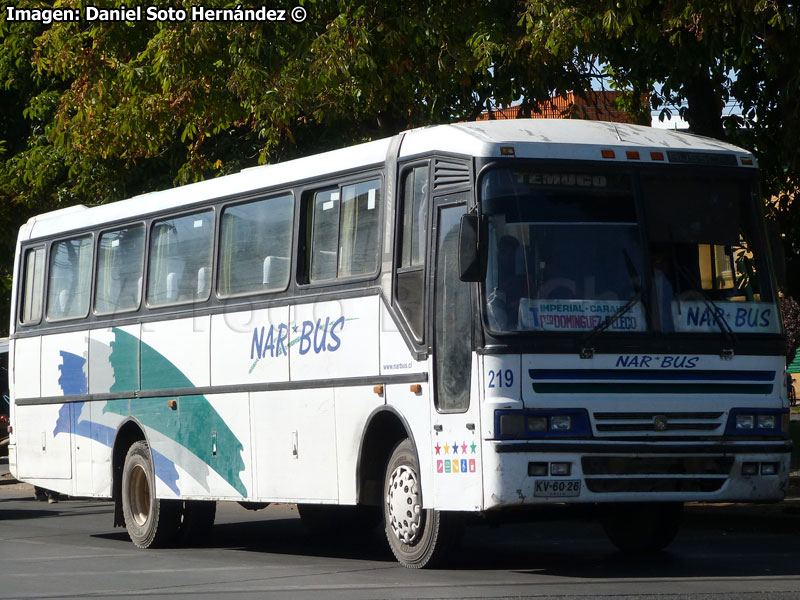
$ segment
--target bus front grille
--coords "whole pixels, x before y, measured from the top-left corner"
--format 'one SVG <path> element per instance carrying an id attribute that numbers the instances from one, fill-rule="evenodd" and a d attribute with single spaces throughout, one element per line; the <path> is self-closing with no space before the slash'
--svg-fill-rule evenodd
<path id="1" fill-rule="evenodd" d="M 711 433 L 719 433 L 724 426 L 723 412 L 622 412 L 618 413 L 604 412 L 593 413 L 597 433 L 641 433 L 656 434 L 664 432 Z"/>
<path id="2" fill-rule="evenodd" d="M 586 476 L 599 475 L 723 475 L 729 475 L 735 459 L 729 456 L 713 457 L 640 457 L 618 456 L 584 456 L 581 460 L 583 472 Z"/>
<path id="3" fill-rule="evenodd" d="M 731 472 L 735 458 L 727 456 L 671 457 L 585 456 L 581 460 L 587 488 L 595 493 L 650 492 L 712 492 L 720 489 Z"/>
<path id="4" fill-rule="evenodd" d="M 620 478 L 606 479 L 586 478 L 585 482 L 588 489 L 594 493 L 639 493 L 680 492 L 713 492 L 718 490 L 725 484 L 726 478 Z"/>

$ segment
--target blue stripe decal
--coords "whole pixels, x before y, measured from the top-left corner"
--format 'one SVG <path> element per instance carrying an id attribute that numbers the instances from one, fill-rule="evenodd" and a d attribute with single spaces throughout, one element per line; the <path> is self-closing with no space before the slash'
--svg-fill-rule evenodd
<path id="1" fill-rule="evenodd" d="M 553 381 L 669 381 L 714 381 L 737 382 L 773 382 L 775 378 L 775 371 L 711 371 L 707 370 L 699 371 L 646 371 L 606 369 L 602 370 L 564 369 L 529 369 L 531 379 L 538 381 L 548 380 Z"/>

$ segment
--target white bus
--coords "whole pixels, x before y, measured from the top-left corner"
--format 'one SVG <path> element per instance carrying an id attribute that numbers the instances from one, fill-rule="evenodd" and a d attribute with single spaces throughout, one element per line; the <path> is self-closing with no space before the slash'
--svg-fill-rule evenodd
<path id="1" fill-rule="evenodd" d="M 297 503 L 308 521 L 367 526 L 380 507 L 389 544 L 400 563 L 415 568 L 439 562 L 469 514 L 505 516 L 542 505 L 583 503 L 601 509 L 610 540 L 628 552 L 664 548 L 677 532 L 682 504 L 688 501 L 772 501 L 782 499 L 789 471 L 788 409 L 783 336 L 759 195 L 757 164 L 750 153 L 718 141 L 630 125 L 578 121 L 516 120 L 431 126 L 382 140 L 92 208 L 76 206 L 32 218 L 19 232 L 11 324 L 11 388 L 10 469 L 17 478 L 63 494 L 114 499 L 116 525 L 125 525 L 137 547 L 155 546 L 207 535 L 217 501 Z"/>

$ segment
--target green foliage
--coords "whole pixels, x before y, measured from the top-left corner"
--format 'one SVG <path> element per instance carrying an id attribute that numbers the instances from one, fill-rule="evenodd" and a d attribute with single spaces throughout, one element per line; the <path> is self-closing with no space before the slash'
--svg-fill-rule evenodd
<path id="1" fill-rule="evenodd" d="M 624 92 L 617 104 L 645 123 L 651 108 L 682 112 L 696 132 L 731 140 L 755 150 L 763 169 L 765 193 L 783 193 L 778 217 L 791 240 L 800 239 L 800 206 L 789 207 L 800 174 L 800 102 L 800 36 L 796 35 L 798 7 L 772 0 L 691 0 L 681 3 L 650 0 L 480 0 L 386 3 L 375 0 L 305 0 L 308 18 L 302 24 L 225 22 L 115 23 L 92 22 L 41 24 L 5 21 L 6 6 L 39 7 L 33 0 L 0 0 L 0 218 L 5 231 L 12 232 L 33 213 L 77 203 L 96 204 L 231 172 L 259 163 L 273 162 L 389 135 L 410 127 L 474 118 L 485 109 L 522 100 L 522 117 L 555 93 L 587 90 L 599 79 Z M 0 242 L 0 277 L 11 272 L 13 235 Z M 743 104 L 745 116 L 735 119 L 723 113 L 725 102 L 734 97 Z M 800 274 L 800 247 L 791 242 L 787 255 Z M 86 8 L 86 0 L 60 0 L 58 6 Z M 209 0 L 207 8 L 236 7 L 226 0 Z M 190 0 L 175 0 L 170 6 L 190 9 Z"/>

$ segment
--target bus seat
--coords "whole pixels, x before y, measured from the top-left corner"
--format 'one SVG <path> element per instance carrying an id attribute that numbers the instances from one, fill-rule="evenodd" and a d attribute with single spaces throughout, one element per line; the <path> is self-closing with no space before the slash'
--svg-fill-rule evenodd
<path id="1" fill-rule="evenodd" d="M 178 298 L 178 288 L 177 273 L 173 272 L 169 272 L 166 279 L 165 302 L 175 302 Z"/>
<path id="2" fill-rule="evenodd" d="M 68 290 L 64 289 L 59 292 L 58 297 L 58 302 L 59 316 L 67 315 L 70 303 L 69 301 L 70 295 Z"/>
<path id="3" fill-rule="evenodd" d="M 210 284 L 210 282 L 207 277 L 208 267 L 204 266 L 198 269 L 197 276 L 197 290 L 196 299 L 204 299 L 207 295 Z"/>
<path id="4" fill-rule="evenodd" d="M 263 266 L 263 277 L 262 282 L 266 288 L 273 288 L 282 287 L 286 283 L 288 276 L 290 259 L 286 257 L 272 256 L 268 256 L 264 259 Z"/>
<path id="5" fill-rule="evenodd" d="M 321 250 L 316 252 L 312 259 L 312 274 L 316 275 L 314 279 L 319 280 L 336 279 L 337 271 L 337 251 Z"/>

